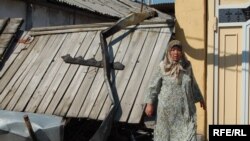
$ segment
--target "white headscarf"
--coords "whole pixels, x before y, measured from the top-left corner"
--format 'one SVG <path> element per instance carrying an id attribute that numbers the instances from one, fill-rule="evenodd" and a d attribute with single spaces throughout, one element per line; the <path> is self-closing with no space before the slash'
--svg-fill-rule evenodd
<path id="1" fill-rule="evenodd" d="M 160 62 L 160 67 L 164 75 L 168 75 L 179 81 L 179 77 L 180 71 L 186 71 L 187 67 L 191 66 L 190 65 L 190 63 L 187 59 L 183 51 L 181 42 L 178 40 L 173 40 L 169 42 L 167 50 L 165 54 L 164 60 Z M 180 48 L 181 49 L 181 53 L 182 55 L 180 61 L 177 62 L 172 60 L 171 56 L 170 55 L 171 48 L 173 47 L 176 46 Z"/>

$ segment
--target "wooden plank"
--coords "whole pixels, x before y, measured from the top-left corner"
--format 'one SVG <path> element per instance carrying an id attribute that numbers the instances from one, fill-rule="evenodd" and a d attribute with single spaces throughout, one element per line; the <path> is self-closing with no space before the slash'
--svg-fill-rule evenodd
<path id="1" fill-rule="evenodd" d="M 107 85 L 103 86 L 99 95 L 93 106 L 93 107 L 89 116 L 89 118 L 93 119 L 97 119 L 102 107 L 103 107 L 104 103 L 106 99 L 106 98 L 110 98 L 108 96 L 108 91 L 106 86 Z M 129 43 L 130 43 L 132 36 L 133 35 L 129 33 L 131 32 L 127 30 L 126 33 L 123 34 L 123 36 L 119 37 L 118 38 L 113 40 L 113 41 L 117 40 L 121 40 L 121 44 L 120 45 L 116 56 L 114 60 L 114 62 L 122 62 L 123 59 L 127 51 Z M 115 73 L 117 76 L 118 71 L 116 71 Z"/>
<path id="2" fill-rule="evenodd" d="M 10 19 L 9 21 L 3 30 L 1 35 L 0 36 L 0 55 L 4 53 L 6 47 L 8 47 L 9 43 L 12 39 L 14 36 L 14 35 L 20 26 L 22 22 L 22 19 L 17 19 L 13 18 L 15 19 Z"/>
<path id="3" fill-rule="evenodd" d="M 86 24 L 70 25 L 57 26 L 41 27 L 33 27 L 30 31 L 34 32 L 45 31 L 61 30 L 70 29 L 88 29 L 103 28 L 107 28 L 115 24 L 115 22 L 109 22 L 107 23 L 96 23 Z M 157 27 L 159 28 L 168 26 L 169 28 L 169 25 L 164 21 L 165 22 L 159 21 L 150 21 L 146 20 L 142 22 L 141 22 L 139 26 L 138 24 L 138 27 L 142 26 L 150 28 L 151 27 Z M 132 26 L 127 27 L 130 28 L 134 26 Z"/>
<path id="4" fill-rule="evenodd" d="M 77 115 L 80 111 L 81 107 L 84 102 L 90 88 L 92 84 L 94 79 L 92 78 L 94 78 L 96 74 L 96 69 L 98 68 L 91 68 L 93 69 L 88 69 L 88 71 L 84 79 L 84 80 L 79 88 L 79 89 L 73 101 L 71 106 L 70 107 L 68 113 L 67 111 L 67 116 L 70 117 L 81 117 Z"/>
<path id="5" fill-rule="evenodd" d="M 3 55 L 5 51 L 5 47 L 1 47 L 0 50 L 0 62 L 2 59 L 2 55 Z"/>
<path id="6" fill-rule="evenodd" d="M 54 112 L 54 114 L 61 115 L 66 115 L 73 101 L 75 96 L 76 96 L 79 89 L 79 88 L 83 82 L 86 75 L 89 69 L 89 67 L 87 66 L 83 66 L 79 65 L 79 67 L 72 81 L 69 85 L 69 87 L 66 91 L 62 98 L 62 99 Z M 98 34 L 95 32 L 94 34 L 90 32 L 89 36 L 82 45 L 81 48 L 81 53 L 83 58 L 87 59 L 91 57 L 95 56 L 96 52 L 94 52 L 98 50 L 97 46 L 98 47 L 99 46 L 97 42 L 96 42 L 98 38 Z M 95 73 L 94 70 L 93 73 Z M 95 41 L 93 40 L 96 39 Z"/>
<path id="7" fill-rule="evenodd" d="M 63 59 L 61 59 L 61 55 L 62 56 L 68 53 L 68 49 L 69 50 L 72 43 L 72 42 L 70 41 L 74 39 L 72 35 L 73 34 L 68 34 L 66 38 L 63 43 L 61 48 L 62 48 L 58 53 L 54 59 L 55 60 L 51 63 L 50 67 L 46 73 L 44 77 L 38 87 L 34 93 L 32 97 L 32 100 L 30 101 L 25 109 L 26 112 L 35 112 L 35 111 L 40 103 L 42 99 L 49 87 L 53 80 L 56 75 L 56 74 L 59 70 L 60 67 L 63 62 Z"/>
<path id="8" fill-rule="evenodd" d="M 16 83 L 19 85 L 15 85 L 15 91 L 11 91 L 11 93 L 14 93 L 13 97 L 11 99 L 6 108 L 8 110 L 12 110 L 18 101 L 29 82 L 32 78 L 39 66 L 42 62 L 43 57 L 44 57 L 47 52 L 47 51 L 54 41 L 56 37 L 52 35 L 49 39 L 47 43 L 44 45 L 43 43 L 42 49 L 39 53 L 38 57 L 34 60 L 31 67 L 26 72 L 28 73 L 22 78 L 24 79 L 20 79 L 19 83 Z"/>
<path id="9" fill-rule="evenodd" d="M 55 34 L 70 33 L 77 32 L 98 31 L 107 29 L 108 27 L 104 26 L 106 27 L 84 27 L 84 24 L 82 28 L 81 27 L 77 28 L 72 27 L 72 30 L 70 27 L 66 27 L 66 29 L 63 27 L 58 27 L 58 30 L 55 26 L 54 28 L 56 29 L 51 30 L 46 29 L 48 28 L 44 28 L 44 30 L 40 29 L 36 30 L 35 29 L 32 31 L 30 33 L 31 36 L 35 36 L 44 35 Z M 137 29 L 148 28 L 155 28 L 153 27 L 158 28 L 169 27 L 169 25 L 165 23 L 159 22 L 159 24 L 145 24 L 141 23 L 140 25 L 136 26 L 134 25 L 123 28 L 126 29 L 132 29 L 136 27 Z"/>
<path id="10" fill-rule="evenodd" d="M 85 66 L 80 66 L 75 75 L 74 78 L 70 84 L 69 87 L 66 92 L 59 104 L 59 105 L 54 112 L 54 114 L 59 115 L 66 115 L 73 101 L 77 94 L 77 92 L 80 88 L 81 85 L 85 79 L 84 80 L 85 76 L 87 76 L 88 77 L 89 85 L 87 83 L 87 86 L 89 86 L 93 80 L 91 79 L 95 78 L 96 73 L 98 72 L 98 68 L 91 67 Z M 90 75 L 86 75 L 87 73 L 90 73 Z M 79 104 L 78 106 L 80 106 Z M 88 71 L 89 69 L 89 72 Z"/>
<path id="11" fill-rule="evenodd" d="M 54 114 L 59 115 L 56 113 L 54 113 L 58 105 L 63 97 L 63 96 L 67 90 L 75 75 L 79 67 L 79 65 L 70 65 L 70 67 L 66 74 L 65 75 L 63 80 L 62 80 L 60 85 L 53 98 L 51 103 L 48 106 L 47 111 L 46 109 L 46 114 Z M 98 38 L 93 41 L 95 42 L 92 42 L 90 49 L 89 57 L 91 57 L 95 55 L 99 45 L 99 40 L 97 40 Z M 78 52 L 77 55 L 78 56 L 82 55 L 84 53 L 82 52 Z M 97 34 L 100 33 L 99 31 Z"/>
<path id="12" fill-rule="evenodd" d="M 3 80 L 1 83 L 0 88 L 4 90 L 2 94 L 0 98 L 1 106 L 3 109 L 7 105 L 9 101 L 12 97 L 17 89 L 32 66 L 34 62 L 39 55 L 43 47 L 49 38 L 49 36 L 45 36 L 40 38 L 35 38 L 35 42 L 31 42 L 33 43 L 28 47 L 28 51 L 20 55 L 18 57 L 20 56 L 20 59 L 17 59 L 12 66 L 13 69 L 9 69 L 11 70 L 7 72 L 6 73 L 1 80 Z M 6 88 L 4 89 L 4 84 L 6 87 L 6 84 L 8 84 Z M 4 101 L 3 102 L 4 97 L 5 99 Z M 5 97 L 7 95 L 6 99 Z"/>
<path id="13" fill-rule="evenodd" d="M 60 50 L 62 44 L 66 37 L 66 34 L 62 34 L 57 36 L 51 45 L 47 45 L 49 46 L 49 49 L 45 51 L 44 56 L 41 57 L 42 62 L 40 64 L 38 68 L 35 72 L 29 83 L 26 87 L 24 91 L 21 96 L 17 102 L 15 107 L 14 108 L 15 111 L 23 111 L 28 102 L 29 102 L 30 98 L 41 81 L 50 65 L 58 51 L 59 50 Z"/>
<path id="14" fill-rule="evenodd" d="M 10 67 L 13 62 L 14 62 L 17 57 L 21 52 L 22 51 L 26 49 L 27 49 L 28 45 L 29 44 L 19 43 L 18 44 L 15 48 L 13 52 L 8 59 L 4 64 L 4 66 L 0 72 L 0 79 L 2 78 L 5 73 Z M 21 37 L 20 39 L 25 39 L 29 36 L 28 33 L 29 32 L 24 32 Z"/>
<path id="15" fill-rule="evenodd" d="M 0 108 L 4 109 L 5 108 L 1 105 L 5 105 L 1 103 L 4 101 L 3 100 L 11 89 L 12 89 L 12 87 L 15 83 L 19 77 L 23 72 L 23 69 L 25 69 L 24 65 L 21 66 L 21 65 L 31 51 L 35 43 L 36 44 L 38 40 L 39 39 L 35 39 L 32 43 L 27 49 L 28 50 L 23 51 L 19 54 L 17 58 L 10 68 L 0 80 L 1 85 L 0 86 L 0 93 L 1 91 L 0 98 Z"/>
<path id="16" fill-rule="evenodd" d="M 37 113 L 45 113 L 46 110 L 51 101 L 54 96 L 56 92 L 59 87 L 60 84 L 68 70 L 70 66 L 70 64 L 66 63 L 62 63 L 60 67 L 58 72 L 57 72 L 55 77 L 51 83 L 48 89 L 44 95 L 43 93 L 43 97 L 37 109 L 36 110 Z M 67 45 L 73 45 L 69 51 L 68 52 L 71 56 L 75 56 L 79 49 L 80 45 L 83 41 L 83 37 L 79 36 L 82 34 L 80 33 L 75 33 L 72 35 L 72 39 L 67 39 L 65 43 Z"/>
<path id="17" fill-rule="evenodd" d="M 0 52 L 1 50 L 0 55 L 4 53 L 2 52 L 4 52 L 6 47 L 8 47 L 8 45 L 13 36 L 13 34 L 4 34 L 0 35 Z"/>
<path id="18" fill-rule="evenodd" d="M 97 28 L 102 27 L 102 28 L 104 27 L 108 28 L 110 26 L 114 24 L 114 22 L 110 22 L 106 23 L 97 23 L 85 24 L 69 25 L 56 26 L 42 27 L 33 27 L 30 31 L 36 32 L 41 31 L 47 31 L 58 30 L 73 29 L 86 28 L 84 29 L 89 28 L 89 29 L 92 28 Z"/>
<path id="19" fill-rule="evenodd" d="M 101 89 L 104 84 L 104 73 L 103 69 L 99 69 L 93 83 L 91 87 L 84 103 L 82 106 L 81 110 L 79 114 L 80 115 L 84 117 L 88 117 L 94 104 Z M 110 42 L 109 47 L 111 48 L 112 46 L 112 55 L 110 52 L 110 56 L 116 57 L 115 56 L 116 54 L 119 46 L 121 42 L 118 42 L 117 44 L 113 46 Z M 124 34 L 124 31 L 122 31 L 115 34 L 114 34 L 112 38 L 117 39 L 117 37 L 119 37 Z M 100 59 L 102 58 L 102 54 L 100 49 L 100 52 L 97 54 Z M 115 40 L 114 43 L 116 42 Z"/>
<path id="20" fill-rule="evenodd" d="M 13 34 L 4 34 L 0 35 L 0 44 L 1 42 L 0 46 L 1 48 L 6 47 L 8 43 L 12 38 Z"/>
<path id="21" fill-rule="evenodd" d="M 89 85 L 91 85 L 90 79 L 95 76 L 92 75 L 95 75 L 94 70 L 90 70 L 88 69 L 87 75 L 83 78 L 85 79 L 81 84 L 81 85 L 78 90 L 74 100 L 73 101 L 71 105 L 67 114 L 72 117 L 77 117 L 77 115 L 81 106 L 82 102 L 85 98 L 84 96 L 85 96 L 88 90 Z M 100 32 L 98 34 L 95 32 L 89 32 L 87 38 L 86 36 L 86 41 L 84 43 L 81 48 L 91 48 L 88 46 L 91 46 L 92 42 L 97 42 L 92 40 L 99 40 L 99 35 L 98 35 Z M 86 54 L 88 53 L 86 50 L 84 54 Z M 82 65 L 81 67 L 83 67 Z M 94 73 L 91 73 L 92 72 Z"/>
<path id="22" fill-rule="evenodd" d="M 117 120 L 124 122 L 126 122 L 132 107 L 138 91 L 144 76 L 146 70 L 148 65 L 148 63 L 153 52 L 155 44 L 157 40 L 159 34 L 160 29 L 150 29 L 147 37 L 143 46 L 140 54 L 138 60 L 137 58 L 137 63 L 134 68 L 134 70 L 123 95 L 122 99 L 120 103 L 120 109 L 119 107 L 116 116 Z"/>
<path id="23" fill-rule="evenodd" d="M 6 50 L 13 40 L 17 31 L 20 27 L 23 21 L 21 18 L 13 18 L 12 20 L 11 18 L 2 32 L 2 34 L 0 36 L 0 58 L 1 56 L 0 60 L 2 59 L 4 54 L 5 54 Z"/>
<path id="24" fill-rule="evenodd" d="M 6 74 L 1 78 L 0 83 L 1 83 L 0 88 L 0 92 L 4 91 L 3 90 L 10 81 L 13 81 L 15 83 L 19 77 L 30 63 L 30 62 L 31 59 L 28 59 L 34 57 L 34 52 L 33 48 L 36 43 L 40 43 L 43 38 L 36 38 L 27 48 L 29 49 L 25 50 L 19 54 L 16 60 L 10 68 L 10 70 L 6 72 Z M 27 60 L 26 57 L 28 57 L 28 58 Z M 16 79 L 14 79 L 15 78 L 16 76 Z M 32 57 L 29 57 L 30 56 Z M 13 76 L 13 79 L 12 78 Z M 12 88 L 12 85 L 11 86 Z"/>
<path id="25" fill-rule="evenodd" d="M 131 74 L 133 71 L 133 69 L 137 61 L 137 59 L 143 45 L 148 32 L 148 30 L 139 29 L 135 31 L 132 37 L 131 43 L 130 44 L 128 48 L 128 50 L 122 63 L 125 65 L 125 69 L 123 71 L 119 71 L 116 78 L 116 86 L 119 99 L 120 100 L 124 91 L 126 88 L 127 84 L 129 81 Z M 111 102 L 109 98 L 108 98 L 105 102 L 104 106 L 98 118 L 99 120 L 103 120 L 108 112 L 111 105 Z"/>
<path id="26" fill-rule="evenodd" d="M 144 104 L 143 102 L 145 93 L 146 93 L 152 73 L 159 64 L 160 61 L 159 61 L 163 56 L 165 52 L 168 42 L 171 36 L 169 29 L 165 28 L 163 28 L 159 34 L 160 34 L 157 40 L 157 42 L 149 63 L 144 77 L 137 96 L 132 110 L 129 118 L 128 123 L 139 123 L 141 119 L 142 115 L 144 111 Z"/>
<path id="27" fill-rule="evenodd" d="M 0 19 L 0 33 L 1 35 L 4 29 L 7 24 L 8 20 L 9 22 L 9 17 L 8 19 Z"/>
<path id="28" fill-rule="evenodd" d="M 15 34 L 16 32 L 21 26 L 23 22 L 23 19 L 21 18 L 11 18 L 7 25 L 3 31 L 2 35 L 3 34 Z"/>
<path id="29" fill-rule="evenodd" d="M 60 30 L 46 31 L 37 31 L 39 32 L 35 31 L 31 31 L 31 35 L 34 36 L 44 35 L 55 34 L 70 33 L 80 32 L 84 32 L 93 31 L 91 32 L 103 30 L 107 28 L 108 27 L 100 27 L 98 28 L 87 28 L 71 29 L 64 29 Z"/>
<path id="30" fill-rule="evenodd" d="M 83 79 L 82 77 L 82 83 L 79 88 L 77 92 L 74 96 L 72 96 L 69 98 L 71 103 L 67 102 L 69 103 L 64 104 L 64 106 L 62 106 L 61 114 L 68 114 L 65 112 L 69 111 L 69 114 L 71 114 L 73 113 L 76 118 L 81 106 L 85 100 L 85 99 L 88 94 L 90 87 L 91 86 L 94 79 L 95 78 L 99 68 L 93 67 L 86 67 L 86 66 L 84 67 L 88 70 L 85 70 L 85 75 Z M 96 60 L 101 60 L 101 56 L 100 51 L 101 53 L 101 48 L 99 47 L 100 38 L 99 38 L 98 39 L 98 45 L 97 44 L 97 42 L 93 42 L 90 47 L 91 49 L 94 46 L 98 46 L 98 47 L 99 48 L 95 48 L 96 54 L 94 55 Z M 91 57 L 93 55 L 91 55 L 92 53 L 88 51 L 85 57 L 86 59 Z M 100 34 L 100 32 L 99 31 L 98 36 L 99 37 Z M 111 40 L 111 38 L 107 39 L 110 40 Z M 71 107 L 69 106 L 72 105 Z M 98 52 L 99 50 L 99 54 Z M 82 65 L 81 67 L 83 67 Z M 75 108 L 77 109 L 74 109 Z M 73 111 L 75 112 L 72 112 Z"/>

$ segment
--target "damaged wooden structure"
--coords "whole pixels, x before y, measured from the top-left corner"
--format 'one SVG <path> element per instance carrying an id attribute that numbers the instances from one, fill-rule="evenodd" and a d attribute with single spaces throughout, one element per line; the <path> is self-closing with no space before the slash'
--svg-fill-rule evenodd
<path id="1" fill-rule="evenodd" d="M 165 22 L 141 22 L 147 18 L 154 15 L 150 12 L 133 14 L 119 21 L 115 25 L 112 23 L 108 23 L 85 25 L 78 25 L 41 28 L 34 28 L 23 33 L 7 60 L 4 64 L 0 72 L 0 108 L 6 110 L 24 112 L 40 113 L 61 116 L 67 118 L 87 118 L 97 120 L 104 120 L 104 123 L 110 123 L 113 119 L 120 122 L 131 123 L 139 123 L 142 118 L 144 108 L 143 97 L 146 91 L 151 75 L 158 63 L 162 58 L 170 38 L 172 34 L 173 26 Z M 92 66 L 87 66 L 74 63 L 64 62 L 62 56 L 69 54 L 72 58 L 80 56 L 86 60 L 93 58 L 97 61 L 102 61 L 103 68 Z M 112 67 L 113 62 L 119 62 L 126 67 L 121 70 L 117 70 Z M 92 140 L 96 140 L 95 135 Z M 107 125 L 102 125 L 100 128 Z"/>
<path id="2" fill-rule="evenodd" d="M 111 36 L 126 27 L 132 25 L 136 25 L 148 18 L 151 18 L 156 16 L 156 12 L 154 11 L 149 11 L 147 12 L 135 13 L 131 14 L 124 18 L 120 20 L 114 25 L 107 29 L 102 31 L 100 34 L 101 47 L 102 51 L 103 61 L 104 72 L 104 76 L 108 91 L 109 97 L 112 103 L 110 109 L 110 111 L 97 131 L 94 135 L 90 140 L 91 141 L 106 141 L 110 133 L 112 127 L 112 123 L 114 119 L 114 115 L 115 115 L 119 106 L 119 99 L 116 86 L 115 83 L 115 73 L 112 69 L 113 63 L 111 58 L 114 55 L 110 56 L 109 50 L 113 50 L 108 47 L 107 40 L 107 38 Z"/>
<path id="3" fill-rule="evenodd" d="M 11 47 L 12 43 L 14 42 L 15 36 L 18 36 L 18 34 L 17 32 L 21 26 L 23 22 L 23 19 L 19 18 L 15 18 L 9 19 L 11 18 L 8 18 L 4 19 L 0 19 L 0 63 L 3 62 L 6 56 L 8 51 Z"/>

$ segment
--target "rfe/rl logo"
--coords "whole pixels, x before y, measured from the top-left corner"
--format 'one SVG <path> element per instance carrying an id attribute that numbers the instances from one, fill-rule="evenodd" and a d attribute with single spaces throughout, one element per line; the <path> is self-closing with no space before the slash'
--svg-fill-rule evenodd
<path id="1" fill-rule="evenodd" d="M 247 136 L 247 134 L 245 134 L 243 129 L 213 129 L 213 136 Z"/>

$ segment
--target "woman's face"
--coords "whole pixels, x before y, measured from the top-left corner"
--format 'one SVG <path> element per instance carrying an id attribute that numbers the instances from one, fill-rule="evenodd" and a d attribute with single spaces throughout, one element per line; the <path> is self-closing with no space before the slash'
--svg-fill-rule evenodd
<path id="1" fill-rule="evenodd" d="M 176 46 L 173 46 L 170 50 L 170 56 L 173 61 L 177 62 L 181 59 L 182 55 L 182 52 L 180 48 Z"/>

